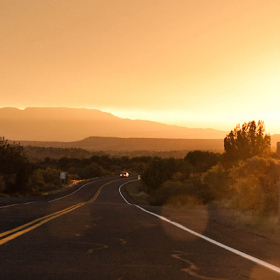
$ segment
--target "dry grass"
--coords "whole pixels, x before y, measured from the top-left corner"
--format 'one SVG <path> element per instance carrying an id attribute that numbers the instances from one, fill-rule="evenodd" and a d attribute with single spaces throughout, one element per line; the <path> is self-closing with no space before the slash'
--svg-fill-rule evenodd
<path id="1" fill-rule="evenodd" d="M 256 230 L 263 233 L 275 234 L 279 234 L 279 230 L 278 219 L 277 215 L 271 215 L 273 214 L 267 215 L 260 215 L 251 211 L 243 212 L 245 211 L 236 211 L 234 218 L 235 223 L 242 225 L 248 228 Z"/>
<path id="2" fill-rule="evenodd" d="M 132 182 L 126 185 L 125 190 L 129 196 L 133 198 L 133 199 L 141 204 L 145 204 L 148 205 L 150 204 L 149 199 L 149 195 L 146 193 L 144 184 L 143 183 L 141 180 L 137 180 L 139 181 Z"/>
<path id="3" fill-rule="evenodd" d="M 236 199 L 234 196 L 232 199 L 228 199 L 219 201 L 214 201 L 209 205 L 209 209 L 226 210 L 230 211 L 234 215 L 232 217 L 235 224 L 239 225 L 239 226 L 258 231 L 258 232 L 262 233 L 275 234 L 279 235 L 280 231 L 280 226 L 278 223 L 278 216 L 274 214 L 268 213 L 260 213 L 256 210 L 244 211 L 238 209 Z"/>
<path id="4" fill-rule="evenodd" d="M 78 183 L 86 180 L 70 180 L 72 181 L 68 184 L 62 186 L 61 188 L 45 192 L 41 192 L 41 196 L 42 194 L 43 196 L 56 194 L 64 192 L 67 189 L 73 187 Z"/>
<path id="5" fill-rule="evenodd" d="M 200 201 L 196 198 L 191 196 L 181 195 L 180 196 L 176 196 L 172 197 L 168 200 L 166 202 L 164 205 L 165 206 L 170 207 L 181 210 L 188 209 L 205 209 L 206 206 Z"/>

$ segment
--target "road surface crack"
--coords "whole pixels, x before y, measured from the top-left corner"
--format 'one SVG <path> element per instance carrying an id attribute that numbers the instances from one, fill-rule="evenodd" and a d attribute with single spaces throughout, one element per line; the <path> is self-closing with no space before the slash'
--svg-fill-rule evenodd
<path id="1" fill-rule="evenodd" d="M 187 253 L 180 251 L 175 251 L 171 256 L 176 259 L 178 259 L 188 264 L 189 266 L 189 267 L 181 269 L 183 271 L 187 273 L 192 276 L 194 276 L 200 279 L 213 280 L 223 280 L 225 279 L 209 277 L 201 275 L 200 276 L 197 272 L 199 269 L 194 263 L 190 262 L 187 258 Z"/>

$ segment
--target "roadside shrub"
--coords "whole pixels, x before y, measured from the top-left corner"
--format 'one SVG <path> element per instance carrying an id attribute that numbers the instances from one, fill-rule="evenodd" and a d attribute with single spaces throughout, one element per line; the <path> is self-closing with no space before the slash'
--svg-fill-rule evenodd
<path id="1" fill-rule="evenodd" d="M 263 158 L 256 156 L 245 161 L 241 161 L 238 165 L 232 168 L 230 172 L 230 176 L 234 181 L 231 187 L 236 193 L 238 197 L 238 205 L 241 209 L 246 210 L 255 210 L 261 213 L 270 212 L 277 212 L 278 185 L 279 181 L 280 161 L 270 158 Z"/>
<path id="2" fill-rule="evenodd" d="M 142 179 L 147 186 L 148 188 L 148 193 L 152 193 L 156 191 L 157 189 L 161 188 L 161 185 L 165 182 L 172 179 L 173 174 L 177 172 L 177 163 L 174 158 L 171 158 L 163 159 L 155 157 L 152 161 L 147 167 L 142 177 Z"/>
<path id="3" fill-rule="evenodd" d="M 42 172 L 43 179 L 46 184 L 53 184 L 58 187 L 62 187 L 62 183 L 60 177 L 60 173 L 61 171 L 57 169 L 52 169 L 50 168 L 48 169 L 40 171 Z"/>
<path id="4" fill-rule="evenodd" d="M 175 181 L 167 181 L 162 184 L 160 188 L 158 188 L 155 192 L 151 194 L 150 198 L 150 203 L 154 205 L 163 205 L 170 201 L 174 204 L 178 203 L 181 205 L 186 204 L 190 202 L 190 200 L 199 202 L 199 204 L 204 204 L 212 201 L 212 197 L 208 187 L 204 185 L 201 181 L 200 176 L 195 175 L 191 177 L 183 182 Z"/>
<path id="5" fill-rule="evenodd" d="M 60 188 L 62 187 L 60 186 L 59 186 L 53 183 L 47 183 L 43 189 L 41 191 L 47 192 L 59 189 Z"/>
<path id="6" fill-rule="evenodd" d="M 38 194 L 41 192 L 45 192 L 57 189 L 62 188 L 62 183 L 60 178 L 60 174 L 61 170 L 48 168 L 48 169 L 44 170 L 42 169 L 38 169 L 34 170 L 28 181 L 29 189 L 31 189 L 33 193 L 34 194 Z M 67 175 L 66 178 L 66 182 L 64 183 L 69 183 L 72 178 L 70 177 L 72 176 Z"/>
<path id="7" fill-rule="evenodd" d="M 71 177 L 71 180 L 80 180 L 80 178 L 78 174 L 74 174 L 71 173 L 67 175 Z"/>
<path id="8" fill-rule="evenodd" d="M 221 164 L 217 164 L 210 169 L 202 175 L 201 179 L 203 184 L 207 187 L 208 187 L 211 194 L 212 199 L 216 200 L 220 200 L 229 197 L 230 193 L 231 195 L 232 193 L 229 186 L 229 182 L 228 173 Z"/>
<path id="9" fill-rule="evenodd" d="M 153 205 L 164 205 L 168 199 L 169 200 L 172 197 L 180 195 L 180 194 L 182 191 L 182 184 L 183 183 L 179 182 L 166 181 L 166 182 L 162 184 L 162 186 L 156 190 L 155 191 L 150 197 L 150 203 Z"/>
<path id="10" fill-rule="evenodd" d="M 34 194 L 38 193 L 41 190 L 45 188 L 46 184 L 44 180 L 42 172 L 44 170 L 38 169 L 36 170 L 34 170 L 32 174 L 29 178 L 28 185 L 29 185 L 29 189 L 31 189 Z"/>

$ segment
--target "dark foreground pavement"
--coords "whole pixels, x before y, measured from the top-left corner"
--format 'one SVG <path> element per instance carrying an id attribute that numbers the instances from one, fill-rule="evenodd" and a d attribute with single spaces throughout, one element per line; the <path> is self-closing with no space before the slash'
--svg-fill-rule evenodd
<path id="1" fill-rule="evenodd" d="M 74 194 L 64 198 L 50 202 L 46 201 L 39 201 L 29 204 L 17 205 L 0 209 L 0 279 L 175 279 L 280 279 L 280 274 L 208 242 L 145 212 L 134 206 L 127 204 L 119 194 L 119 186 L 132 178 L 126 179 L 111 179 L 98 180 L 89 184 Z M 145 207 L 147 209 L 169 218 L 195 230 L 230 246 L 230 242 L 235 240 L 227 229 L 223 232 L 222 226 L 211 230 L 206 218 L 190 214 L 185 217 L 177 216 L 179 212 L 157 207 Z M 271 261 L 274 265 L 279 266 L 278 252 L 280 251 L 279 244 L 275 243 L 273 247 L 275 253 L 265 255 L 262 250 L 252 248 L 252 254 L 258 254 L 267 261 Z M 246 241 L 250 236 L 237 232 L 233 232 L 239 242 L 231 246 L 241 246 L 239 250 L 247 250 Z"/>

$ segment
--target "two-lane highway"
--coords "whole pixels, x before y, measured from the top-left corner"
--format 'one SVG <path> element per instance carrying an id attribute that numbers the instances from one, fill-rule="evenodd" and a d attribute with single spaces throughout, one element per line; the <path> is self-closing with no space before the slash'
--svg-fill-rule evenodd
<path id="1" fill-rule="evenodd" d="M 145 211 L 156 210 L 157 214 L 162 212 L 160 207 L 147 207 L 140 209 L 126 201 L 127 197 L 120 186 L 126 182 L 137 178 L 131 177 L 127 179 L 111 178 L 101 179 L 86 185 L 74 193 L 51 201 L 40 201 L 29 204 L 21 204 L 9 207 L 0 208 L 0 265 L 1 279 L 280 279 L 278 272 L 245 258 L 174 225 L 170 221 Z"/>

